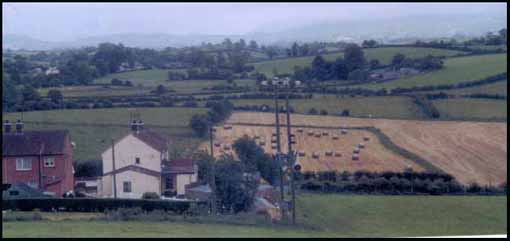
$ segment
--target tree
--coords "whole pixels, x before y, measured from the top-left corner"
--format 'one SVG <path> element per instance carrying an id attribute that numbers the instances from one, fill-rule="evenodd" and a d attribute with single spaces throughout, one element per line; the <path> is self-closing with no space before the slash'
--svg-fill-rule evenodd
<path id="1" fill-rule="evenodd" d="M 318 112 L 315 108 L 311 107 L 313 108 L 309 109 L 308 114 L 312 115 L 316 115 Z"/>
<path id="2" fill-rule="evenodd" d="M 402 53 L 398 53 L 394 55 L 392 59 L 392 65 L 396 67 L 397 68 L 399 68 L 403 63 L 406 58 Z"/>
<path id="3" fill-rule="evenodd" d="M 345 109 L 341 112 L 341 116 L 349 116 L 350 115 L 350 111 L 348 109 Z"/>
<path id="4" fill-rule="evenodd" d="M 62 100 L 63 102 L 63 94 L 58 90 L 53 89 L 48 92 L 48 96 L 53 103 L 61 103 Z"/>
<path id="5" fill-rule="evenodd" d="M 195 135 L 199 137 L 203 137 L 207 136 L 211 124 L 207 115 L 203 114 L 197 114 L 193 115 L 189 123 L 189 125 L 192 129 Z"/>
<path id="6" fill-rule="evenodd" d="M 348 44 L 345 49 L 344 52 L 344 58 L 346 62 L 349 72 L 353 71 L 353 70 L 361 68 L 365 65 L 366 60 L 365 59 L 363 50 L 356 44 Z"/>
<path id="7" fill-rule="evenodd" d="M 298 56 L 299 52 L 299 45 L 295 42 L 294 42 L 291 48 L 291 56 Z"/>
<path id="8" fill-rule="evenodd" d="M 369 61 L 369 65 L 371 69 L 374 69 L 380 66 L 380 64 L 379 60 L 375 59 L 373 59 Z"/>
<path id="9" fill-rule="evenodd" d="M 39 101 L 40 99 L 40 95 L 38 91 L 34 88 L 31 86 L 24 86 L 23 90 L 22 91 L 23 101 Z"/>
<path id="10" fill-rule="evenodd" d="M 249 48 L 253 50 L 257 50 L 258 49 L 258 45 L 256 41 L 252 40 L 251 40 L 249 44 Z"/>
<path id="11" fill-rule="evenodd" d="M 273 58 L 277 53 L 276 49 L 272 46 L 268 46 L 270 47 L 267 47 L 265 53 L 266 51 L 267 56 L 271 59 L 273 59 Z"/>
<path id="12" fill-rule="evenodd" d="M 161 85 L 158 85 L 155 91 L 155 94 L 160 95 L 164 94 L 164 93 L 168 92 L 168 89 L 164 86 L 160 84 Z"/>
<path id="13" fill-rule="evenodd" d="M 337 58 L 333 64 L 333 68 L 334 74 L 336 79 L 341 80 L 346 80 L 348 77 L 348 70 L 347 65 L 343 58 L 339 57 L 340 58 Z"/>
<path id="14" fill-rule="evenodd" d="M 234 160 L 232 156 L 223 155 L 215 164 L 215 174 L 216 194 L 221 207 L 224 207 L 224 211 L 229 211 L 231 210 L 235 213 L 242 211 L 246 211 L 250 209 L 253 203 L 257 185 L 256 181 L 248 175 L 247 177 L 243 171 L 242 162 Z"/>
<path id="15" fill-rule="evenodd" d="M 376 47 L 377 43 L 377 41 L 373 40 L 364 40 L 362 43 L 362 47 L 365 48 L 371 48 Z"/>

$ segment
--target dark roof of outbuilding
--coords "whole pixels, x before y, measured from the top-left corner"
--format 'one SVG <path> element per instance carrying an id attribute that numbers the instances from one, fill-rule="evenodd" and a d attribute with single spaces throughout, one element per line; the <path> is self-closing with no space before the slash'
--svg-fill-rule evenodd
<path id="1" fill-rule="evenodd" d="M 169 161 L 165 160 L 162 163 L 162 173 L 193 173 L 195 172 L 195 168 L 193 164 L 193 160 L 191 159 L 177 159 Z"/>
<path id="2" fill-rule="evenodd" d="M 12 156 L 35 155 L 43 154 L 44 155 L 52 155 L 64 153 L 66 137 L 69 133 L 67 130 L 39 130 L 35 131 L 25 131 L 21 134 L 11 133 L 2 135 L 2 156 Z"/>
<path id="3" fill-rule="evenodd" d="M 169 140 L 163 136 L 155 132 L 148 129 L 144 129 L 138 132 L 132 132 L 133 135 L 148 145 L 161 152 L 163 152 L 167 150 L 168 149 L 167 144 Z"/>

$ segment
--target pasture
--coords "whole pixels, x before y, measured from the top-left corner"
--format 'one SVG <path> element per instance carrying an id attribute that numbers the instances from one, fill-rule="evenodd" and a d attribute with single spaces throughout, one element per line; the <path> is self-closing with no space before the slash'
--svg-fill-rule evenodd
<path id="1" fill-rule="evenodd" d="M 185 153 L 200 143 L 200 139 L 192 137 L 191 129 L 188 126 L 188 122 L 193 114 L 198 113 L 205 113 L 207 109 L 199 108 L 114 108 L 116 109 L 62 110 L 27 112 L 23 114 L 23 119 L 26 124 L 26 129 L 69 129 L 71 138 L 76 144 L 74 151 L 74 158 L 76 161 L 95 160 L 99 159 L 102 152 L 111 144 L 110 138 L 118 139 L 129 132 L 130 113 L 135 112 L 140 113 L 142 119 L 147 127 L 168 136 L 175 145 L 172 149 Z M 14 121 L 20 118 L 20 113 L 4 113 L 2 118 Z"/>
<path id="2" fill-rule="evenodd" d="M 479 122 L 455 121 L 430 121 L 357 118 L 311 115 L 291 114 L 292 125 L 340 127 L 358 127 L 373 126 L 387 135 L 394 144 L 426 160 L 435 166 L 452 175 L 460 182 L 466 184 L 476 182 L 480 184 L 499 183 L 506 181 L 507 173 L 507 123 Z M 228 119 L 227 123 L 238 124 L 274 124 L 274 114 L 259 112 L 236 112 Z M 280 118 L 282 124 L 286 124 L 286 117 L 282 114 Z"/>
<path id="3" fill-rule="evenodd" d="M 507 96 L 508 82 L 507 80 L 503 81 L 499 81 L 494 83 L 492 83 L 476 86 L 465 88 L 447 90 L 427 91 L 416 92 L 421 94 L 430 93 L 436 93 L 443 92 L 447 94 L 456 95 L 482 94 L 500 95 Z"/>
<path id="4" fill-rule="evenodd" d="M 442 119 L 454 119 L 459 120 L 480 119 L 502 121 L 507 121 L 507 100 L 480 99 L 470 98 L 456 98 L 454 99 L 446 99 L 434 100 L 433 103 L 439 111 Z"/>
<path id="5" fill-rule="evenodd" d="M 376 96 L 366 97 L 357 96 L 357 97 L 329 95 L 325 95 L 315 94 L 312 99 L 296 99 L 290 100 L 290 104 L 294 109 L 296 113 L 306 114 L 311 108 L 315 108 L 317 111 L 326 110 L 330 115 L 335 114 L 339 114 L 344 110 L 349 110 L 350 116 L 359 117 L 387 118 L 402 119 L 422 119 L 426 117 L 410 97 L 398 96 L 388 96 L 380 97 Z M 235 106 L 257 105 L 261 105 L 265 104 L 274 108 L 274 101 L 270 99 L 236 99 L 231 101 Z M 279 105 L 285 105 L 285 101 L 279 101 Z"/>
<path id="6" fill-rule="evenodd" d="M 156 222 L 126 221 L 118 222 L 90 221 L 86 217 L 81 220 L 73 220 L 74 213 L 67 214 L 68 220 L 51 221 L 34 221 L 3 222 L 2 231 L 4 237 L 167 237 L 307 237 L 311 238 L 322 237 L 402 237 L 425 236 L 507 234 L 507 208 L 506 197 L 500 196 L 365 196 L 305 194 L 298 194 L 297 205 L 297 213 L 298 227 L 265 224 L 249 225 L 179 222 Z M 51 215 L 43 213 L 43 217 Z"/>
<path id="7" fill-rule="evenodd" d="M 428 55 L 437 56 L 451 56 L 463 53 L 464 52 L 459 51 L 431 48 L 403 47 L 383 47 L 381 48 L 375 48 L 363 49 L 367 60 L 375 59 L 379 60 L 381 64 L 386 65 L 390 63 L 394 55 L 398 53 L 401 53 L 410 58 L 420 58 Z M 305 57 L 299 57 L 265 61 L 251 64 L 255 67 L 255 71 L 262 73 L 269 77 L 273 76 L 273 69 L 275 68 L 279 74 L 289 74 L 293 73 L 294 66 L 302 66 L 300 67 L 310 66 L 315 56 L 307 56 Z M 331 53 L 322 55 L 327 61 L 333 61 L 339 57 L 343 57 L 343 53 L 339 52 L 340 53 Z"/>
<path id="8" fill-rule="evenodd" d="M 398 87 L 405 88 L 409 88 L 417 86 L 442 85 L 453 84 L 461 82 L 466 82 L 480 80 L 490 76 L 505 72 L 507 72 L 507 54 L 492 54 L 490 55 L 483 55 L 462 57 L 450 58 L 444 60 L 444 67 L 439 70 L 406 78 L 399 79 L 384 83 L 358 85 L 357 87 L 373 89 L 380 89 L 385 88 L 389 90 Z"/>

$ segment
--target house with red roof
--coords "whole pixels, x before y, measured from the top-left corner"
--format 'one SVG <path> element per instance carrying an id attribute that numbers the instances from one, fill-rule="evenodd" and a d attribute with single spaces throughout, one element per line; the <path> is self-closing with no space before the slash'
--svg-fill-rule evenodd
<path id="1" fill-rule="evenodd" d="M 4 130 L 2 134 L 2 184 L 12 184 L 23 183 L 37 190 L 58 196 L 62 196 L 66 192 L 73 190 L 74 182 L 73 155 L 73 147 L 68 130 L 24 130 L 23 122 L 19 120 L 15 123 L 15 130 L 12 129 L 13 124 L 7 120 L 4 123 Z"/>
<path id="2" fill-rule="evenodd" d="M 185 195 L 185 185 L 196 182 L 198 169 L 191 159 L 169 159 L 169 151 L 170 141 L 162 135 L 144 127 L 144 123 L 140 120 L 135 120 L 130 123 L 131 128 L 130 132 L 126 135 L 118 140 L 114 141 L 113 145 L 102 153 L 103 171 L 101 186 L 100 196 L 105 197 L 130 198 L 141 198 L 144 193 L 149 192 L 154 192 L 161 196 L 168 196 Z"/>

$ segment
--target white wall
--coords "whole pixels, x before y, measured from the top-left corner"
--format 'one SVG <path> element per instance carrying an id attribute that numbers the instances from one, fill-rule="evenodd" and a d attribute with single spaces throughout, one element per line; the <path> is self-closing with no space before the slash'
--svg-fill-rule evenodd
<path id="1" fill-rule="evenodd" d="M 118 173 L 116 175 L 117 197 L 120 198 L 141 198 L 144 192 L 154 192 L 161 196 L 161 185 L 159 177 L 156 177 L 134 171 L 129 170 L 124 172 Z M 113 175 L 109 175 L 102 178 L 102 197 L 113 197 Z M 123 181 L 131 181 L 131 193 L 123 193 Z"/>
<path id="2" fill-rule="evenodd" d="M 197 181 L 197 174 L 178 174 L 176 180 L 177 178 L 177 183 L 176 187 L 177 193 L 178 195 L 182 195 L 185 194 L 185 185 L 192 183 Z"/>
<path id="3" fill-rule="evenodd" d="M 161 153 L 143 142 L 131 134 L 129 134 L 115 144 L 115 164 L 117 169 L 130 165 L 137 165 L 135 162 L 135 158 L 138 157 L 140 158 L 140 162 L 139 166 L 152 170 L 159 172 L 161 172 Z M 112 171 L 112 157 L 111 146 L 102 154 L 103 166 L 103 173 L 106 173 Z"/>

